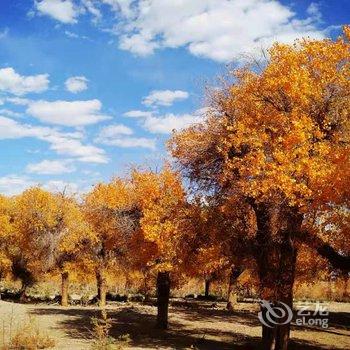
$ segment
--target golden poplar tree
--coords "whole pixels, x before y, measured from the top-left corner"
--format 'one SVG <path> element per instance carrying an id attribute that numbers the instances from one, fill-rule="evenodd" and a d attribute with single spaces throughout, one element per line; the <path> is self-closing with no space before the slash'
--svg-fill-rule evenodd
<path id="1" fill-rule="evenodd" d="M 22 281 L 22 296 L 24 296 L 25 289 L 36 281 L 37 277 L 41 275 L 47 271 L 47 266 L 52 264 L 52 258 L 50 252 L 54 249 L 56 234 L 59 223 L 57 220 L 57 206 L 54 196 L 50 193 L 38 187 L 33 187 L 16 196 L 14 206 L 14 226 L 16 237 L 13 247 L 12 262 L 12 268 L 14 275 Z"/>
<path id="2" fill-rule="evenodd" d="M 96 185 L 89 194 L 85 197 L 84 208 L 85 216 L 90 226 L 94 239 L 92 240 L 91 255 L 96 267 L 96 275 L 100 305 L 102 307 L 106 305 L 107 275 L 108 269 L 116 266 L 116 262 L 121 260 L 127 253 L 129 243 L 137 227 L 138 217 L 138 209 L 135 204 L 134 195 L 128 180 L 117 178 L 109 183 Z"/>
<path id="3" fill-rule="evenodd" d="M 48 272 L 56 270 L 61 274 L 62 280 L 61 301 L 63 306 L 68 306 L 68 263 L 77 261 L 79 256 L 83 254 L 86 245 L 92 239 L 79 207 L 75 200 L 62 193 L 53 194 L 39 187 L 34 187 L 25 191 L 14 199 L 13 227 L 16 240 L 11 244 L 12 258 L 12 268 L 14 275 L 22 280 L 24 294 L 26 287 L 34 283 L 38 276 Z"/>
<path id="4" fill-rule="evenodd" d="M 293 286 L 295 275 L 295 263 L 299 245 L 303 243 L 307 244 L 331 262 L 334 267 L 349 271 L 350 259 L 341 254 L 330 237 L 348 237 L 350 230 L 344 230 L 343 223 L 330 214 L 333 229 L 320 232 L 310 222 L 310 218 L 315 217 L 316 227 L 325 212 L 338 211 L 345 215 L 349 207 L 350 129 L 350 29 L 345 27 L 344 36 L 334 40 L 298 40 L 292 45 L 274 44 L 268 53 L 268 60 L 258 69 L 249 65 L 231 72 L 231 80 L 220 90 L 213 90 L 205 122 L 187 129 L 174 135 L 170 143 L 171 150 L 183 172 L 203 190 L 217 193 L 225 201 L 233 200 L 249 207 L 255 218 L 255 233 L 252 238 L 247 234 L 244 246 L 249 250 L 257 263 L 261 297 L 276 304 L 283 302 L 291 307 L 293 298 Z M 290 324 L 263 327 L 264 349 L 286 350 L 289 338 Z M 349 245 L 342 249 L 349 254 Z"/>
<path id="5" fill-rule="evenodd" d="M 182 260 L 187 248 L 189 241 L 184 238 L 189 236 L 188 223 L 186 219 L 187 205 L 185 192 L 179 174 L 173 171 L 167 165 L 158 173 L 147 171 L 133 171 L 131 177 L 132 184 L 137 197 L 137 202 L 141 211 L 140 229 L 143 239 L 142 241 L 149 245 L 151 242 L 153 250 L 151 255 L 143 255 L 150 260 L 143 262 L 157 271 L 157 287 L 158 311 L 157 324 L 159 328 L 167 329 L 168 317 L 168 309 L 170 290 L 170 273 L 175 271 Z"/>
<path id="6" fill-rule="evenodd" d="M 95 236 L 93 235 L 80 207 L 74 198 L 66 195 L 65 193 L 58 193 L 54 195 L 56 203 L 56 218 L 57 224 L 55 230 L 56 230 L 54 239 L 55 241 L 49 254 L 49 258 L 52 262 L 52 266 L 50 270 L 56 269 L 61 275 L 61 306 L 68 306 L 68 300 L 69 274 L 72 269 L 76 270 L 80 263 L 83 267 L 85 262 L 89 257 L 89 248 L 95 243 Z"/>
<path id="7" fill-rule="evenodd" d="M 10 273 L 12 265 L 11 256 L 11 245 L 15 237 L 14 234 L 14 229 L 12 223 L 12 203 L 11 199 L 4 196 L 0 196 L 0 278 L 4 278 L 8 274 Z"/>

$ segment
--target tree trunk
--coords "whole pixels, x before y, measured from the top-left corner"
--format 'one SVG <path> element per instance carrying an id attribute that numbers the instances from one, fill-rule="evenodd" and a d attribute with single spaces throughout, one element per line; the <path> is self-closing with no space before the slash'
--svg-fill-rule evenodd
<path id="1" fill-rule="evenodd" d="M 231 269 L 229 280 L 229 284 L 227 302 L 227 306 L 226 306 L 229 311 L 233 311 L 237 305 L 237 301 L 238 297 L 237 292 L 237 285 L 239 276 L 242 274 L 244 268 L 232 266 Z"/>
<path id="2" fill-rule="evenodd" d="M 97 287 L 98 291 L 99 306 L 101 307 L 105 307 L 106 305 L 106 295 L 107 289 L 106 276 L 104 268 L 101 267 L 96 270 Z"/>
<path id="3" fill-rule="evenodd" d="M 205 282 L 205 298 L 209 298 L 210 292 L 210 286 L 211 282 L 210 279 L 206 279 Z"/>
<path id="4" fill-rule="evenodd" d="M 22 303 L 28 302 L 27 301 L 27 294 L 26 296 L 27 285 L 23 284 L 25 285 L 22 284 L 22 288 L 21 286 L 19 301 Z"/>
<path id="5" fill-rule="evenodd" d="M 287 350 L 290 334 L 290 325 L 293 306 L 293 294 L 294 274 L 295 254 L 284 250 L 281 250 L 279 255 L 283 257 L 284 263 L 280 266 L 279 271 L 281 274 L 279 277 L 274 268 L 267 269 L 259 274 L 260 278 L 263 281 L 261 297 L 268 302 L 274 307 L 282 307 L 286 314 L 283 317 L 274 319 L 275 323 L 267 322 L 269 326 L 263 325 L 262 333 L 263 349 L 274 350 Z M 268 311 L 264 306 L 261 310 L 262 315 L 266 315 Z M 287 263 L 288 261 L 291 265 L 291 269 L 288 268 Z M 267 320 L 267 318 L 263 316 L 263 320 Z M 269 283 L 275 281 L 274 285 Z M 279 251 L 280 247 L 275 250 Z"/>
<path id="6" fill-rule="evenodd" d="M 96 277 L 97 293 L 97 298 L 99 299 L 101 291 L 100 280 L 98 271 L 96 269 Z"/>
<path id="7" fill-rule="evenodd" d="M 69 280 L 69 276 L 68 272 L 62 272 L 61 275 L 61 306 L 66 307 L 68 306 L 68 292 Z"/>
<path id="8" fill-rule="evenodd" d="M 145 270 L 142 271 L 143 275 L 143 282 L 142 284 L 139 292 L 144 296 L 144 302 L 146 302 L 150 301 L 149 289 L 148 284 L 149 275 L 147 270 Z"/>
<path id="9" fill-rule="evenodd" d="M 238 302 L 238 297 L 236 289 L 235 291 L 235 286 L 231 286 L 231 285 L 229 286 L 228 299 L 227 306 L 226 306 L 229 311 L 233 311 L 237 306 Z"/>
<path id="10" fill-rule="evenodd" d="M 262 325 L 262 342 L 263 350 L 275 350 L 276 340 L 276 335 L 277 329 L 276 327 L 272 328 L 268 327 L 269 326 Z"/>
<path id="11" fill-rule="evenodd" d="M 157 328 L 162 329 L 167 329 L 168 325 L 168 311 L 170 291 L 170 281 L 169 272 L 158 272 L 157 279 Z"/>
<path id="12" fill-rule="evenodd" d="M 349 297 L 349 293 L 348 286 L 349 276 L 348 274 L 344 274 L 342 277 L 343 284 L 343 288 L 341 297 L 343 302 L 348 302 Z"/>
<path id="13" fill-rule="evenodd" d="M 257 241 L 256 258 L 261 288 L 261 299 L 264 300 L 273 307 L 282 307 L 285 313 L 282 317 L 273 318 L 273 322 L 269 322 L 264 316 L 270 311 L 262 303 L 261 315 L 263 320 L 265 320 L 267 325 L 263 324 L 262 331 L 262 341 L 264 350 L 287 350 L 290 334 L 290 324 L 292 316 L 293 298 L 293 287 L 295 276 L 296 257 L 297 253 L 293 240 L 295 230 L 299 230 L 302 222 L 302 217 L 296 214 L 289 212 L 284 212 L 282 208 L 272 208 L 265 209 L 257 211 Z"/>

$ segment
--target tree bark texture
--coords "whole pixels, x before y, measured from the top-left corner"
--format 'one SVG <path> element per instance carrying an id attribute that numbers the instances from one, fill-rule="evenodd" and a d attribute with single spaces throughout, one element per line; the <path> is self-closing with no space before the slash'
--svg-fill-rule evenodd
<path id="1" fill-rule="evenodd" d="M 96 271 L 96 275 L 98 294 L 99 306 L 101 307 L 105 307 L 106 305 L 106 295 L 107 289 L 106 276 L 105 271 L 103 267 L 99 267 Z"/>
<path id="2" fill-rule="evenodd" d="M 162 329 L 167 329 L 168 325 L 168 312 L 170 292 L 170 279 L 169 272 L 158 272 L 157 279 L 157 328 Z"/>
<path id="3" fill-rule="evenodd" d="M 68 306 L 68 294 L 69 280 L 69 276 L 68 272 L 62 272 L 61 275 L 61 306 L 66 307 Z"/>

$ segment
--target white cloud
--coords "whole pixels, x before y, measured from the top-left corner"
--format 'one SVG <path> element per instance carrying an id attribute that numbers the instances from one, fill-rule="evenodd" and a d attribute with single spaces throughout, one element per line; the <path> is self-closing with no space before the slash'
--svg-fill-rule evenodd
<path id="1" fill-rule="evenodd" d="M 9 28 L 6 28 L 1 31 L 0 32 L 0 39 L 6 38 L 8 34 L 9 30 Z"/>
<path id="2" fill-rule="evenodd" d="M 66 35 L 67 36 L 70 38 L 78 39 L 80 36 L 77 34 L 73 32 L 66 30 L 64 32 Z"/>
<path id="3" fill-rule="evenodd" d="M 0 178 L 0 193 L 8 196 L 17 195 L 21 193 L 27 189 L 34 186 L 41 186 L 45 189 L 52 192 L 60 192 L 64 191 L 69 194 L 75 194 L 79 192 L 79 188 L 78 184 L 72 182 L 68 182 L 60 180 L 51 180 L 45 183 L 40 183 L 26 176 L 23 176 L 11 174 L 1 177 Z"/>
<path id="4" fill-rule="evenodd" d="M 122 12 L 124 16 L 129 17 L 130 17 L 133 15 L 133 11 L 131 7 L 133 0 L 102 0 L 103 3 L 111 6 L 112 10 L 118 12 Z"/>
<path id="5" fill-rule="evenodd" d="M 8 92 L 18 96 L 33 92 L 37 93 L 42 92 L 48 89 L 49 81 L 48 74 L 42 74 L 31 76 L 22 76 L 15 72 L 13 68 L 9 67 L 0 69 L 0 91 Z"/>
<path id="6" fill-rule="evenodd" d="M 81 162 L 96 163 L 107 163 L 107 158 L 105 154 L 104 150 L 91 145 L 83 145 L 80 141 L 66 136 L 61 134 L 54 134 L 43 137 L 43 139 L 51 144 L 50 148 L 59 154 L 75 157 Z"/>
<path id="7" fill-rule="evenodd" d="M 125 6 L 121 6 L 122 1 L 112 0 L 104 0 L 104 2 L 115 3 L 115 9 L 119 9 L 124 20 L 121 30 L 119 26 L 115 32 L 119 37 L 120 43 L 120 48 L 143 56 L 149 54 L 160 48 L 171 48 L 186 47 L 193 55 L 212 59 L 221 62 L 225 62 L 242 59 L 242 53 L 249 54 L 256 54 L 262 47 L 266 48 L 276 41 L 290 42 L 297 38 L 304 37 L 320 38 L 324 35 L 318 28 L 320 17 L 318 7 L 314 5 L 310 6 L 307 13 L 309 17 L 302 19 L 293 12 L 289 6 L 283 4 L 276 0 L 182 0 L 146 0 L 134 2 L 130 1 L 123 1 Z"/>
<path id="8" fill-rule="evenodd" d="M 101 12 L 94 4 L 92 0 L 82 0 L 82 4 L 84 5 L 88 12 L 90 12 L 94 17 L 94 21 L 95 23 L 102 19 L 102 14 Z"/>
<path id="9" fill-rule="evenodd" d="M 153 115 L 153 113 L 148 111 L 132 110 L 133 111 L 129 111 L 123 114 L 123 116 L 133 118 L 144 118 L 149 117 Z"/>
<path id="10" fill-rule="evenodd" d="M 76 23 L 78 16 L 87 13 L 93 14 L 93 23 L 98 23 L 102 18 L 102 4 L 108 5 L 115 13 L 116 23 L 109 29 L 102 30 L 118 36 L 120 48 L 141 56 L 147 56 L 159 49 L 185 47 L 192 55 L 211 59 L 221 62 L 228 62 L 234 60 L 241 60 L 248 55 L 257 55 L 262 48 L 267 49 L 275 40 L 289 43 L 300 37 L 323 38 L 326 32 L 319 29 L 323 19 L 317 3 L 310 3 L 304 17 L 296 14 L 290 6 L 283 4 L 277 0 L 159 0 L 82 0 L 74 2 L 73 0 L 35 0 L 36 9 L 39 14 L 50 16 L 64 23 Z M 66 32 L 68 36 L 77 37 L 76 33 Z"/>
<path id="11" fill-rule="evenodd" d="M 132 129 L 124 125 L 118 124 L 116 125 L 111 125 L 104 127 L 100 130 L 99 137 L 102 138 L 110 138 L 121 135 L 132 135 L 133 133 Z"/>
<path id="12" fill-rule="evenodd" d="M 43 188 L 51 192 L 56 192 L 62 193 L 64 190 L 66 194 L 70 195 L 77 194 L 79 191 L 79 185 L 73 182 L 69 182 L 60 180 L 51 180 L 43 184 Z"/>
<path id="13" fill-rule="evenodd" d="M 120 37 L 120 41 L 119 48 L 123 50 L 129 51 L 140 56 L 144 57 L 149 55 L 153 53 L 155 49 L 159 48 L 160 46 L 159 44 L 145 36 L 141 34 L 135 34 L 131 36 L 123 35 Z"/>
<path id="14" fill-rule="evenodd" d="M 98 171 L 91 170 L 87 169 L 85 169 L 81 171 L 84 175 L 89 175 L 95 177 L 101 176 L 101 173 Z"/>
<path id="15" fill-rule="evenodd" d="M 318 19 L 319 20 L 321 20 L 322 16 L 320 9 L 320 5 L 317 3 L 312 2 L 308 7 L 307 9 L 307 13 L 311 16 Z"/>
<path id="16" fill-rule="evenodd" d="M 147 130 L 152 133 L 167 134 L 171 133 L 174 130 L 180 130 L 191 125 L 199 122 L 202 120 L 200 116 L 187 114 L 177 115 L 170 113 L 163 116 L 157 117 L 154 116 L 146 118 L 143 123 L 143 127 Z"/>
<path id="17" fill-rule="evenodd" d="M 65 30 L 64 33 L 68 38 L 77 39 L 82 39 L 91 41 L 89 37 L 84 35 L 80 35 L 74 32 L 68 31 L 70 30 Z"/>
<path id="18" fill-rule="evenodd" d="M 19 118 L 22 117 L 22 114 L 8 109 L 0 109 L 0 115 L 5 115 L 9 117 Z"/>
<path id="19" fill-rule="evenodd" d="M 38 163 L 32 163 L 27 165 L 26 170 L 29 173 L 33 173 L 45 175 L 50 175 L 68 173 L 74 172 L 75 170 L 74 166 L 72 166 L 71 161 L 67 160 L 44 160 Z"/>
<path id="20" fill-rule="evenodd" d="M 42 15 L 49 16 L 63 23 L 72 24 L 77 22 L 77 17 L 79 14 L 79 9 L 76 8 L 71 0 L 43 0 L 39 1 L 35 1 L 35 6 L 38 12 Z"/>
<path id="21" fill-rule="evenodd" d="M 47 123 L 74 127 L 94 124 L 104 120 L 110 119 L 110 116 L 102 115 L 100 112 L 102 105 L 100 101 L 96 99 L 92 100 L 82 101 L 62 101 L 60 100 L 51 102 L 42 100 L 38 101 L 31 101 L 26 111 L 30 115 L 42 121 Z"/>
<path id="22" fill-rule="evenodd" d="M 88 88 L 87 83 L 88 83 L 88 79 L 86 77 L 82 76 L 75 76 L 68 78 L 65 82 L 65 86 L 67 90 L 73 93 L 77 93 L 85 90 Z"/>
<path id="23" fill-rule="evenodd" d="M 36 183 L 27 177 L 23 176 L 13 175 L 9 175 L 1 177 L 0 178 L 0 193 L 6 195 L 10 196 L 19 194 L 29 187 L 36 185 Z"/>
<path id="24" fill-rule="evenodd" d="M 52 192 L 60 192 L 64 191 L 70 195 L 81 193 L 80 189 L 77 183 L 64 181 L 60 180 L 51 180 L 45 183 L 41 183 L 30 178 L 26 176 L 22 176 L 13 174 L 12 174 L 0 177 L 0 193 L 8 196 L 17 195 L 21 193 L 27 189 L 34 186 L 40 186 L 45 189 Z"/>
<path id="25" fill-rule="evenodd" d="M 119 147 L 124 148 L 145 148 L 153 150 L 156 148 L 156 140 L 154 139 L 138 137 L 114 137 L 116 138 L 108 139 L 96 139 L 102 144 L 106 145 Z"/>
<path id="26" fill-rule="evenodd" d="M 160 106 L 170 106 L 176 101 L 187 99 L 189 96 L 188 92 L 180 90 L 170 91 L 172 90 L 154 90 L 147 96 L 143 99 L 142 103 L 147 106 L 157 105 Z"/>
<path id="27" fill-rule="evenodd" d="M 175 130 L 180 130 L 193 124 L 202 122 L 207 109 L 203 108 L 199 109 L 192 114 L 182 114 L 178 115 L 171 113 L 159 116 L 151 112 L 143 111 L 130 111 L 124 114 L 124 116 L 129 117 L 138 118 L 141 120 L 140 125 L 146 130 L 152 133 L 159 134 L 168 134 Z"/>
<path id="28" fill-rule="evenodd" d="M 9 97 L 5 99 L 7 100 L 6 101 L 16 105 L 22 105 L 20 106 L 28 105 L 30 102 L 30 100 L 25 98 L 15 97 Z"/>
<path id="29" fill-rule="evenodd" d="M 82 162 L 101 163 L 107 163 L 108 160 L 103 149 L 90 145 L 83 145 L 79 138 L 83 136 L 79 133 L 63 133 L 51 128 L 38 126 L 34 126 L 27 124 L 23 124 L 9 118 L 3 117 L 0 116 L 0 139 L 17 139 L 31 137 L 50 143 L 50 149 L 61 155 L 73 157 L 77 160 Z"/>
<path id="30" fill-rule="evenodd" d="M 124 125 L 110 125 L 101 129 L 97 137 L 96 136 L 95 142 L 98 143 L 111 146 L 115 146 L 125 148 L 139 147 L 143 148 L 154 149 L 156 148 L 156 140 L 154 139 L 130 136 L 133 135 L 133 130 L 128 127 Z"/>

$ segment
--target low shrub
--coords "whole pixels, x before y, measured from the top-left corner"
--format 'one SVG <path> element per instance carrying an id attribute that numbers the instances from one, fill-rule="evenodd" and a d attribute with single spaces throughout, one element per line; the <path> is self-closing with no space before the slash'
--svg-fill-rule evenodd
<path id="1" fill-rule="evenodd" d="M 102 310 L 100 318 L 93 317 L 91 320 L 93 327 L 92 331 L 93 343 L 90 350 L 124 350 L 130 342 L 130 338 L 129 335 L 124 335 L 120 336 L 116 339 L 110 336 L 110 330 L 112 327 L 112 321 L 108 316 L 106 310 Z"/>
<path id="2" fill-rule="evenodd" d="M 42 331 L 37 324 L 34 319 L 29 319 L 29 320 L 18 326 L 14 334 L 10 336 L 10 338 L 6 344 L 2 344 L 1 350 L 28 350 L 49 349 L 55 347 L 55 340 L 48 335 L 47 333 Z M 10 324 L 9 327 L 11 329 L 14 327 Z"/>

